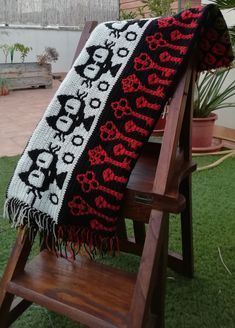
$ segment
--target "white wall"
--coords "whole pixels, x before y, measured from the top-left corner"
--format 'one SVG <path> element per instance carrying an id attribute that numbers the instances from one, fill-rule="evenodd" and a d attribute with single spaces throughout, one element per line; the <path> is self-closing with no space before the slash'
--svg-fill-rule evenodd
<path id="1" fill-rule="evenodd" d="M 34 48 L 29 54 L 26 59 L 27 62 L 36 61 L 36 56 L 42 52 L 44 48 L 48 46 L 56 48 L 59 54 L 59 58 L 57 62 L 52 64 L 52 70 L 54 73 L 59 72 L 67 72 L 71 65 L 75 52 L 81 33 L 81 31 L 76 30 L 74 31 L 54 29 L 30 28 L 14 28 L 0 27 L 0 44 L 8 44 L 21 43 L 25 45 Z M 14 62 L 20 62 L 19 52 L 14 55 Z M 0 49 L 0 63 L 4 62 L 4 57 Z M 8 62 L 10 62 L 10 58 L 8 58 Z"/>
<path id="2" fill-rule="evenodd" d="M 230 128 L 235 129 L 235 96 L 229 98 L 227 101 L 228 102 L 234 104 L 232 105 L 234 106 L 227 108 L 216 111 L 217 115 L 218 115 L 218 119 L 216 122 L 217 125 L 224 126 Z M 235 69 L 232 69 L 230 72 L 227 83 L 230 81 L 231 82 L 235 80 Z"/>

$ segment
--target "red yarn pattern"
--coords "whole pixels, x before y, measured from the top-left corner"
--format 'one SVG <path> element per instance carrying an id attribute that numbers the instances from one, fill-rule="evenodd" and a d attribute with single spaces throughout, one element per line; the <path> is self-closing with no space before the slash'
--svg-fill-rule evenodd
<path id="1" fill-rule="evenodd" d="M 221 25 L 221 16 L 215 6 L 204 9 L 200 7 L 186 10 L 175 16 L 152 20 L 146 29 L 138 45 L 110 95 L 105 107 L 105 111 L 102 115 L 92 138 L 78 163 L 77 168 L 74 173 L 73 186 L 76 190 L 67 202 L 67 206 L 76 224 L 84 226 L 88 234 L 87 238 L 90 245 L 96 245 L 97 233 L 102 242 L 108 236 L 110 241 L 115 239 L 116 223 L 128 179 L 143 146 L 147 141 L 157 120 L 162 112 L 167 101 L 172 95 L 192 52 L 198 52 L 194 60 L 198 60 L 198 71 L 223 66 L 228 66 L 232 59 L 231 48 L 227 34 L 226 28 Z M 122 31 L 120 31 L 114 35 L 118 38 Z M 122 55 L 126 50 L 121 48 Z M 83 237 L 78 239 L 87 240 Z"/>

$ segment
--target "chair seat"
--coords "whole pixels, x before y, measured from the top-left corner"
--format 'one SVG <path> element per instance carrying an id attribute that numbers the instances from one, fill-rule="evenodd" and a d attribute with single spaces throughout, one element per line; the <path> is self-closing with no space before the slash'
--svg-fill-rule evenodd
<path id="1" fill-rule="evenodd" d="M 44 250 L 30 262 L 26 266 L 24 271 L 16 275 L 12 281 L 7 286 L 8 292 L 45 307 L 51 310 L 65 315 L 76 321 L 96 327 L 125 327 L 127 319 L 137 275 L 125 272 L 99 264 L 86 258 L 80 258 L 75 262 L 71 263 L 65 259 L 57 257 Z"/>
<path id="2" fill-rule="evenodd" d="M 143 151 L 131 173 L 127 186 L 127 190 L 140 191 L 147 193 L 152 193 L 153 191 L 154 180 L 156 171 L 156 167 L 158 163 L 159 157 L 159 153 L 161 149 L 161 144 L 153 142 L 148 142 L 143 150 Z M 191 173 L 196 170 L 196 164 L 190 161 L 186 161 L 182 152 L 178 152 L 175 161 L 173 170 L 171 173 L 171 189 L 167 191 L 165 196 L 171 197 L 171 200 L 177 199 L 179 191 L 178 189 L 178 185 L 183 178 Z"/>
<path id="3" fill-rule="evenodd" d="M 159 159 L 159 155 L 161 148 L 161 143 L 152 142 L 148 142 L 145 147 L 130 176 L 127 186 L 123 203 L 123 216 L 135 219 L 147 223 L 149 218 L 150 212 L 152 208 L 167 211 L 173 213 L 179 213 L 183 211 L 185 207 L 185 198 L 179 191 L 179 186 L 182 180 L 191 173 L 196 170 L 196 165 L 190 161 L 186 161 L 182 152 L 178 152 L 175 160 L 175 164 L 170 174 L 171 178 L 170 186 L 164 195 L 159 195 L 153 191 L 156 168 Z"/>

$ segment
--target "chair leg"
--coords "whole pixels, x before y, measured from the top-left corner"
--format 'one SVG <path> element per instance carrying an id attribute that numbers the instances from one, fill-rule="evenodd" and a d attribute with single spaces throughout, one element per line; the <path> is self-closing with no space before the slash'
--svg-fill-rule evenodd
<path id="1" fill-rule="evenodd" d="M 145 224 L 143 222 L 133 221 L 133 225 L 134 231 L 135 241 L 136 243 L 142 245 L 143 247 L 145 240 L 146 233 L 145 230 Z"/>
<path id="2" fill-rule="evenodd" d="M 3 328 L 8 328 L 10 325 L 9 321 L 10 319 L 10 310 L 14 297 L 14 295 L 10 294 L 5 291 L 5 292 L 0 291 L 2 294 L 2 302 L 0 305 L 0 327 Z"/>
<path id="3" fill-rule="evenodd" d="M 164 328 L 164 310 L 165 288 L 167 256 L 168 242 L 168 221 L 169 215 L 152 209 L 150 220 L 143 251 L 135 288 L 132 301 L 130 313 L 130 322 L 128 327 L 142 328 L 147 327 L 153 327 Z"/>
<path id="4" fill-rule="evenodd" d="M 158 272 L 156 274 L 156 285 L 153 291 L 151 306 L 151 311 L 155 318 L 155 321 L 153 327 L 156 328 L 164 328 L 165 324 L 165 304 L 166 282 L 167 266 L 168 244 L 168 237 L 169 221 L 167 217 L 166 221 L 167 221 L 164 227 L 164 233 L 163 231 L 164 236 L 163 238 L 159 262 Z"/>
<path id="5" fill-rule="evenodd" d="M 193 244 L 192 221 L 192 216 L 191 181 L 191 175 L 189 175 L 181 182 L 180 189 L 180 193 L 183 194 L 186 200 L 186 205 L 184 211 L 180 213 L 181 227 L 182 254 L 182 255 L 173 252 L 169 252 L 168 257 L 168 267 L 169 267 L 176 272 L 185 276 L 185 277 L 192 278 L 194 273 L 193 256 Z"/>
<path id="6" fill-rule="evenodd" d="M 15 321 L 18 317 L 31 303 L 24 300 L 17 302 L 13 303 L 14 299 L 14 295 L 8 293 L 7 288 L 8 283 L 13 279 L 15 275 L 24 269 L 26 263 L 32 247 L 32 241 L 29 240 L 29 234 L 22 231 L 19 234 L 9 260 L 3 276 L 2 280 L 0 284 L 0 327 L 2 328 L 9 327 L 11 323 Z"/>
<path id="7" fill-rule="evenodd" d="M 180 189 L 182 189 L 180 191 L 185 197 L 186 201 L 186 205 L 185 209 L 181 214 L 181 224 L 182 244 L 183 266 L 183 274 L 188 277 L 192 278 L 194 273 L 193 254 L 193 249 L 192 216 L 192 197 L 191 192 L 192 194 L 191 185 L 191 175 L 187 176 L 182 182 Z"/>
<path id="8" fill-rule="evenodd" d="M 194 270 L 193 261 L 193 244 L 192 221 L 192 184 L 191 173 L 186 177 L 185 177 L 181 183 L 179 190 L 180 193 L 183 194 L 186 200 L 186 205 L 185 209 L 181 214 L 181 225 L 182 247 L 182 269 L 180 273 L 190 278 L 193 277 Z M 193 105 L 194 93 L 196 77 L 196 71 L 193 71 L 188 92 L 186 107 L 183 120 L 179 143 L 180 148 L 184 151 L 185 160 L 191 163 L 192 157 L 191 151 L 192 147 L 191 135 L 192 127 L 192 111 Z"/>

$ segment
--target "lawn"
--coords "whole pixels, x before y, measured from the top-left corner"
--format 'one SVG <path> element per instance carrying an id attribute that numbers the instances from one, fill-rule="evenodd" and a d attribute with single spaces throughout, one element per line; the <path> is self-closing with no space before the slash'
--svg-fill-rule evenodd
<path id="1" fill-rule="evenodd" d="M 235 328 L 235 220 L 235 158 L 229 158 L 225 162 L 213 169 L 194 173 L 193 178 L 193 200 L 194 234 L 195 268 L 195 276 L 192 280 L 183 278 L 168 269 L 166 304 L 166 328 Z M 12 327 L 16 328 L 26 328 L 30 327 L 45 328 L 73 328 L 82 326 L 36 305 L 32 305 Z M 15 231 L 11 229 L 7 221 L 1 218 L 0 223 L 0 276 L 1 276 L 15 238 Z M 2 214 L 5 190 L 18 157 L 0 158 L 0 210 Z M 179 227 L 177 217 L 171 216 L 170 243 L 173 248 L 179 248 Z M 118 265 L 132 271 L 138 267 L 138 258 L 134 256 L 122 255 L 114 261 L 118 261 Z M 211 162 L 215 158 L 207 157 L 194 159 L 201 165 Z"/>

